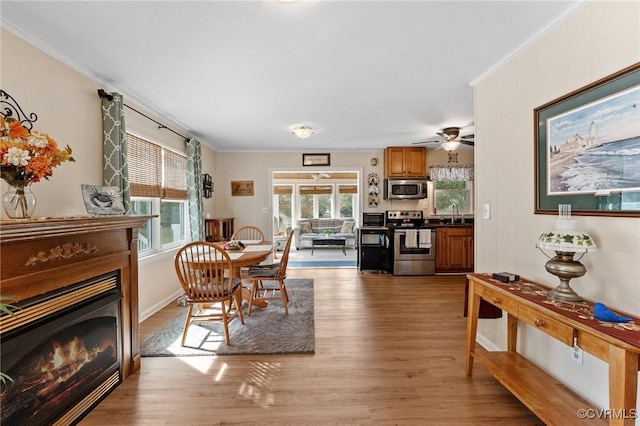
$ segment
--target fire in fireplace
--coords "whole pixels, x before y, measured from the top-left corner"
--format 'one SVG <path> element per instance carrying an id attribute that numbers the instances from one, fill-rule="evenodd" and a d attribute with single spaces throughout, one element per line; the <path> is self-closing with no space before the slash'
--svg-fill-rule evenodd
<path id="1" fill-rule="evenodd" d="M 120 314 L 120 303 L 119 274 L 113 273 L 59 290 L 56 294 L 25 301 L 18 305 L 26 312 L 36 312 L 44 306 L 48 307 L 55 306 L 50 313 L 32 321 L 28 320 L 9 332 L 1 334 L 2 372 L 12 379 L 2 384 L 0 395 L 1 412 L 0 423 L 6 425 L 70 424 L 76 422 L 121 382 L 120 336 L 119 332 Z M 75 301 L 66 307 L 65 302 L 70 300 Z"/>

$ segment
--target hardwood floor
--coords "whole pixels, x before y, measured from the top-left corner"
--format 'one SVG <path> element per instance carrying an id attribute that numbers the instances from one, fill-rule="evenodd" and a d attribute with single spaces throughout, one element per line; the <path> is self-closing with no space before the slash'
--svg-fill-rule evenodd
<path id="1" fill-rule="evenodd" d="M 297 269 L 289 271 L 289 278 L 314 278 L 316 355 L 279 355 L 166 358 L 143 358 L 141 371 L 131 376 L 94 409 L 80 424 L 85 425 L 252 425 L 272 424 L 307 425 L 391 425 L 404 424 L 431 425 L 542 424 L 534 415 L 478 364 L 471 379 L 464 374 L 466 320 L 463 316 L 464 276 L 398 277 L 380 274 L 359 274 L 356 269 Z M 163 323 L 177 315 L 177 308 L 171 304 L 141 324 L 141 342 L 151 336 Z"/>

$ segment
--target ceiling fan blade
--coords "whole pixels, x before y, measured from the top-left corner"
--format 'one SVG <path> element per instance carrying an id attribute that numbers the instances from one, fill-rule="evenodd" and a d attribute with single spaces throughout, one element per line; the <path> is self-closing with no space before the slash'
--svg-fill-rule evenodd
<path id="1" fill-rule="evenodd" d="M 442 141 L 423 141 L 419 142 L 413 142 L 412 144 L 420 145 L 422 144 L 426 144 L 439 143 Z"/>
<path id="2" fill-rule="evenodd" d="M 459 142 L 462 144 L 473 146 L 474 146 L 474 141 L 464 140 L 466 139 L 461 139 Z"/>
<path id="3" fill-rule="evenodd" d="M 442 132 L 436 132 L 437 135 L 444 139 L 447 139 L 448 135 Z"/>

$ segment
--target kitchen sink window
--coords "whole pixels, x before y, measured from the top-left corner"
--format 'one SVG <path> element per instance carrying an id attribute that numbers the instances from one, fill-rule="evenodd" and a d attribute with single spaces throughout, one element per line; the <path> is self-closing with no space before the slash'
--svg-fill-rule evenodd
<path id="1" fill-rule="evenodd" d="M 452 213 L 452 206 L 456 206 L 456 213 L 465 214 L 473 214 L 472 184 L 474 175 L 474 169 L 472 165 L 437 165 L 429 167 L 429 173 L 430 177 L 433 182 L 433 206 L 436 210 L 438 214 L 447 214 Z"/>
<path id="2" fill-rule="evenodd" d="M 471 214 L 473 212 L 472 199 L 472 182 L 468 181 L 440 181 L 434 183 L 434 204 L 438 214 L 451 213 L 451 208 L 454 203 L 457 207 L 457 213 Z"/>

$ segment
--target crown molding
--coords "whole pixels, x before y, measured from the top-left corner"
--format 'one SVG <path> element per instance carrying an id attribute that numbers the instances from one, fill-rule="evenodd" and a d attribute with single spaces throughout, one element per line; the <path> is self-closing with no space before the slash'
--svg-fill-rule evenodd
<path id="1" fill-rule="evenodd" d="M 544 36 L 560 25 L 591 1 L 592 0 L 573 0 L 572 3 L 552 18 L 544 25 L 532 34 L 520 45 L 499 60 L 482 73 L 471 80 L 468 84 L 473 87 L 477 86 L 507 63 L 519 55 Z"/>

